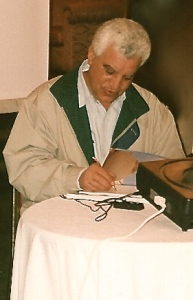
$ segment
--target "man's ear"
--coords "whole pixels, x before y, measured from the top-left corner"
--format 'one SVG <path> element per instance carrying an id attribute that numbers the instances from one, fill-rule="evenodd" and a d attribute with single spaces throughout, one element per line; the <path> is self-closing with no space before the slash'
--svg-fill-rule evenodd
<path id="1" fill-rule="evenodd" d="M 92 61 L 95 57 L 96 55 L 94 51 L 92 44 L 90 47 L 89 45 L 88 54 L 88 62 L 91 66 Z"/>

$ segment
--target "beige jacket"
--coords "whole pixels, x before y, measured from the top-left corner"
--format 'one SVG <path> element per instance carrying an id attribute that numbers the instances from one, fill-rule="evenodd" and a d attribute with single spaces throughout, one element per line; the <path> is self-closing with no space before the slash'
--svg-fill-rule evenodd
<path id="1" fill-rule="evenodd" d="M 64 86 L 64 81 L 58 87 L 56 83 L 60 81 L 61 77 L 50 80 L 45 83 L 32 92 L 24 102 L 17 117 L 13 128 L 3 153 L 7 167 L 10 183 L 25 197 L 31 200 L 39 201 L 69 192 L 75 192 L 77 189 L 77 179 L 80 171 L 91 163 L 92 151 L 90 151 L 91 146 L 91 138 L 86 134 L 88 125 L 87 120 L 84 125 L 84 119 L 76 120 L 78 108 L 74 104 L 73 120 L 69 120 L 68 108 L 72 100 L 78 102 L 78 94 L 76 81 L 70 86 Z M 136 119 L 140 132 L 140 134 L 129 148 L 132 150 L 146 152 L 170 158 L 176 158 L 183 157 L 184 153 L 177 133 L 175 123 L 173 117 L 167 107 L 160 103 L 154 95 L 146 90 L 134 84 L 133 87 L 135 93 L 139 92 L 138 97 L 140 101 L 133 99 L 131 104 L 135 109 L 135 103 L 139 102 L 139 106 L 144 101 L 144 109 Z M 69 99 L 64 106 L 61 101 L 65 101 L 65 89 L 69 90 L 69 95 L 76 94 Z M 114 141 L 116 141 L 124 132 L 124 127 L 117 131 Z M 125 106 L 122 108 L 124 116 L 129 116 L 130 112 Z M 76 129 L 76 124 L 79 124 Z"/>

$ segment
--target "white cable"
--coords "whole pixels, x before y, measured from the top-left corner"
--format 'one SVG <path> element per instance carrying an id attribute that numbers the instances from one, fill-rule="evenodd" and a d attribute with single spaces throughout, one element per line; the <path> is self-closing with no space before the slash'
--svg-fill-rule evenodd
<path id="1" fill-rule="evenodd" d="M 162 208 L 152 215 L 150 216 L 146 219 L 134 230 L 130 233 L 124 236 L 118 237 L 109 238 L 104 240 L 105 241 L 111 241 L 109 240 L 115 241 L 119 241 L 120 239 L 120 241 L 129 237 L 130 237 L 140 230 L 141 228 L 151 220 L 158 216 L 158 215 L 162 214 L 166 207 L 165 200 L 165 198 L 158 196 L 156 196 L 154 199 L 154 201 L 156 204 L 161 206 Z M 157 198 L 156 197 L 159 197 L 159 199 Z"/>

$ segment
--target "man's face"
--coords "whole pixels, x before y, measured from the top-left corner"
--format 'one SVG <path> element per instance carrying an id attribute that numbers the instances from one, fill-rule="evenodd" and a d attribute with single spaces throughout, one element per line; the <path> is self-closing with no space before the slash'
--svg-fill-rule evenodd
<path id="1" fill-rule="evenodd" d="M 113 46 L 109 46 L 100 56 L 96 56 L 91 45 L 88 52 L 88 63 L 90 64 L 90 68 L 88 72 L 85 72 L 84 76 L 88 87 L 94 98 L 100 101 L 103 106 L 107 109 L 113 101 L 125 91 L 131 84 L 135 74 L 139 67 L 141 62 L 140 58 L 133 58 L 127 59 L 126 57 L 114 50 Z"/>

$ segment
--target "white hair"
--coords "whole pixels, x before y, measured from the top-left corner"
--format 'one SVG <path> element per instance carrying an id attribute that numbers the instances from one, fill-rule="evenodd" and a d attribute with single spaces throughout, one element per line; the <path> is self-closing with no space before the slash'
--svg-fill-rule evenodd
<path id="1" fill-rule="evenodd" d="M 115 18 L 104 23 L 98 28 L 95 34 L 93 39 L 92 44 L 94 51 L 97 56 L 101 55 L 106 48 L 111 45 L 115 48 L 115 50 L 122 54 L 127 58 L 135 57 L 139 57 L 141 60 L 141 66 L 147 60 L 150 54 L 151 48 L 151 44 L 149 36 L 145 29 L 138 23 L 130 19 L 124 18 Z"/>

